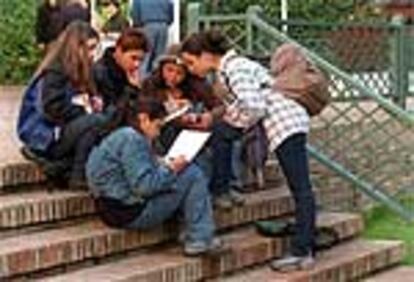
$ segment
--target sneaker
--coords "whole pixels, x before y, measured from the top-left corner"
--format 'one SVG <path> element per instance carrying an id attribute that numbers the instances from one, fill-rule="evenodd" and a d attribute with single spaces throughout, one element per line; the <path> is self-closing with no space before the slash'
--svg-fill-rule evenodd
<path id="1" fill-rule="evenodd" d="M 238 206 L 241 206 L 245 204 L 246 200 L 246 199 L 243 194 L 238 191 L 234 189 L 230 189 L 229 192 L 229 196 L 232 203 Z"/>
<path id="2" fill-rule="evenodd" d="M 270 266 L 273 270 L 277 271 L 288 272 L 286 271 L 304 270 L 308 270 L 314 266 L 315 262 L 315 258 L 311 255 L 305 256 L 300 256 L 288 255 L 284 257 L 281 257 L 283 258 L 273 260 L 270 264 Z"/>
<path id="3" fill-rule="evenodd" d="M 229 194 L 223 194 L 221 195 L 215 196 L 213 199 L 213 204 L 215 208 L 221 209 L 228 210 L 232 208 L 233 204 L 233 202 Z"/>
<path id="4" fill-rule="evenodd" d="M 197 256 L 205 254 L 214 254 L 219 253 L 224 249 L 224 245 L 222 241 L 218 238 L 213 238 L 209 243 L 203 242 L 198 242 L 186 243 L 184 247 L 184 252 L 186 256 Z"/>
<path id="5" fill-rule="evenodd" d="M 32 161 L 40 165 L 40 166 L 44 166 L 48 164 L 49 162 L 47 159 L 41 156 L 37 153 L 29 148 L 24 146 L 25 147 L 21 147 L 20 150 L 21 153 L 27 160 Z"/>

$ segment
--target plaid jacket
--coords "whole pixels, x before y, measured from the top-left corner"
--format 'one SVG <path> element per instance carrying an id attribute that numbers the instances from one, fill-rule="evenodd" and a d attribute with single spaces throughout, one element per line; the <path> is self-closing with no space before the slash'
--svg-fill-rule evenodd
<path id="1" fill-rule="evenodd" d="M 259 119 L 263 118 L 263 122 L 269 142 L 269 149 L 273 151 L 285 140 L 292 135 L 299 133 L 308 133 L 309 129 L 309 116 L 304 108 L 296 102 L 287 98 L 280 93 L 271 90 L 272 78 L 267 69 L 256 62 L 244 57 L 238 55 L 234 50 L 229 50 L 223 57 L 220 63 L 219 72 L 219 78 L 222 83 L 226 84 L 235 97 L 227 108 L 223 119 L 235 127 L 246 128 L 252 125 Z"/>

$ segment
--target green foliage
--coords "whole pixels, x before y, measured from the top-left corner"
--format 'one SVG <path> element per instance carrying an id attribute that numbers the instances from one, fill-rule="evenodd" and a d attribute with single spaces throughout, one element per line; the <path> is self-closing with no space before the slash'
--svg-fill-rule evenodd
<path id="1" fill-rule="evenodd" d="M 38 62 L 40 54 L 35 42 L 34 29 L 35 18 L 37 1 L 5 0 L 0 0 L 0 65 L 0 84 L 19 84 L 26 83 L 30 77 Z"/>
<path id="2" fill-rule="evenodd" d="M 376 206 L 364 214 L 365 224 L 364 237 L 371 239 L 394 240 L 399 240 L 403 241 L 406 247 L 406 256 L 404 259 L 403 263 L 407 265 L 414 265 L 414 225 L 404 221 L 385 207 L 381 206 Z M 414 195 L 406 195 L 401 199 L 401 203 L 412 211 L 414 207 Z"/>
<path id="3" fill-rule="evenodd" d="M 376 11 L 374 6 L 367 4 L 368 1 L 342 0 L 310 0 L 304 1 L 288 0 L 289 12 L 289 19 L 304 20 L 316 22 L 324 22 L 329 23 L 347 20 L 359 20 L 377 17 Z M 250 5 L 259 5 L 263 10 L 265 15 L 269 17 L 276 18 L 280 18 L 280 0 L 258 0 L 254 1 L 246 0 L 205 0 L 201 1 L 183 1 L 186 2 L 202 2 L 208 12 L 233 13 L 244 13 Z"/>

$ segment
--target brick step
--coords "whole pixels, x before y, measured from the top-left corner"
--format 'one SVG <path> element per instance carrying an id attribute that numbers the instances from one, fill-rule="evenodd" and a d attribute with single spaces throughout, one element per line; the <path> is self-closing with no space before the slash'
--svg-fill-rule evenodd
<path id="1" fill-rule="evenodd" d="M 19 160 L 11 162 L 5 163 L 0 165 L 0 190 L 4 190 L 7 192 L 11 188 L 15 188 L 16 186 L 29 185 L 39 184 L 44 182 L 45 178 L 39 166 L 32 162 L 25 160 Z M 269 161 L 265 168 L 265 172 L 266 180 L 273 183 L 282 181 L 282 175 L 278 166 L 277 162 L 272 160 L 273 161 Z M 18 187 L 18 189 L 22 189 L 22 187 Z"/>
<path id="2" fill-rule="evenodd" d="M 22 185 L 33 184 L 38 184 L 44 182 L 45 178 L 40 168 L 35 163 L 24 160 L 14 161 L 15 162 L 2 163 L 0 166 L 0 189 L 3 189 Z M 20 186 L 19 189 L 23 189 Z"/>
<path id="3" fill-rule="evenodd" d="M 366 282 L 414 282 L 414 267 L 405 266 L 401 266 L 395 268 L 389 269 L 383 272 L 373 276 L 364 280 Z"/>
<path id="4" fill-rule="evenodd" d="M 176 246 L 147 251 L 128 258 L 121 259 L 108 263 L 52 277 L 48 281 L 149 281 L 153 282 L 194 281 L 204 279 L 215 276 L 251 265 L 264 262 L 270 258 L 281 253 L 283 248 L 287 245 L 286 239 L 276 238 L 270 239 L 258 235 L 253 229 L 250 228 L 242 231 L 238 231 L 225 235 L 224 239 L 231 247 L 232 251 L 219 257 L 207 258 L 187 258 L 183 256 L 181 248 Z M 333 227 L 338 233 L 341 239 L 346 239 L 354 236 L 362 230 L 362 224 L 361 219 L 358 215 L 348 214 L 321 213 L 318 220 L 318 225 Z"/>
<path id="5" fill-rule="evenodd" d="M 19 274 L 96 257 L 102 257 L 107 255 L 161 242 L 174 237 L 176 232 L 170 223 L 146 232 L 130 232 L 108 228 L 97 219 L 87 221 L 78 225 L 21 235 L 0 240 L 0 278 L 7 276 Z M 217 225 L 221 228 L 231 227 L 248 223 L 254 220 L 285 215 L 293 210 L 293 200 L 287 191 L 278 189 L 262 191 L 248 196 L 246 205 L 242 207 L 236 207 L 229 211 L 215 211 Z"/>
<path id="6" fill-rule="evenodd" d="M 91 215 L 95 213 L 95 207 L 92 199 L 88 192 L 82 191 L 55 191 L 53 192 L 38 190 L 29 191 L 10 194 L 0 195 L 0 230 L 13 229 L 42 224 L 49 223 Z M 273 211 L 271 216 L 277 216 L 278 206 L 284 212 L 290 212 L 293 208 L 292 199 L 286 187 L 269 185 L 267 189 L 245 194 L 248 199 L 249 205 L 259 205 L 258 202 L 262 202 L 266 205 L 272 202 Z M 315 190 L 320 203 L 324 197 L 329 199 L 330 195 L 329 191 Z M 234 212 L 229 214 L 234 217 Z M 241 210 L 236 212 L 247 212 Z"/>
<path id="7" fill-rule="evenodd" d="M 255 264 L 264 262 L 274 256 L 279 255 L 287 244 L 286 239 L 276 238 L 266 238 L 257 234 L 253 228 L 245 228 L 223 236 L 225 241 L 231 246 L 231 250 L 218 257 L 189 258 L 182 256 L 182 249 L 176 245 L 168 247 L 162 246 L 140 253 L 96 266 L 82 269 L 69 273 L 53 276 L 48 281 L 149 281 L 153 282 L 194 281 L 214 276 Z M 318 219 L 318 225 L 333 227 L 338 233 L 341 239 L 351 238 L 362 230 L 362 222 L 360 216 L 353 214 L 321 213 Z"/>
<path id="8" fill-rule="evenodd" d="M 42 191 L 34 191 L 24 192 L 0 196 L 0 230 L 14 228 L 41 223 L 53 222 L 59 220 L 64 220 L 87 215 L 95 213 L 95 209 L 93 201 L 87 192 L 59 191 L 54 192 Z"/>
<path id="9" fill-rule="evenodd" d="M 324 252 L 318 255 L 317 263 L 315 267 L 308 271 L 297 271 L 289 273 L 284 273 L 272 271 L 267 265 L 259 267 L 254 270 L 241 272 L 222 280 L 224 282 L 249 282 L 253 281 L 268 282 L 298 282 L 307 281 L 330 282 L 341 282 L 358 280 L 369 275 L 374 272 L 378 271 L 396 264 L 402 261 L 404 250 L 403 243 L 399 241 L 370 241 L 361 239 L 357 239 L 340 245 Z M 383 280 L 388 282 L 395 281 L 409 281 L 404 279 L 402 280 Z"/>

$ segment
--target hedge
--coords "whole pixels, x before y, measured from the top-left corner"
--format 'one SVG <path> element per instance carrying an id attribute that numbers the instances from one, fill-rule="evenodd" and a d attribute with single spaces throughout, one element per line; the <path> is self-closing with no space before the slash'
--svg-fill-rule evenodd
<path id="1" fill-rule="evenodd" d="M 37 1 L 32 0 L 28 1 L 16 0 L 5 0 L 0 2 L 0 84 L 21 84 L 25 83 L 32 73 L 38 63 L 40 56 L 40 52 L 35 43 L 34 28 Z"/>

